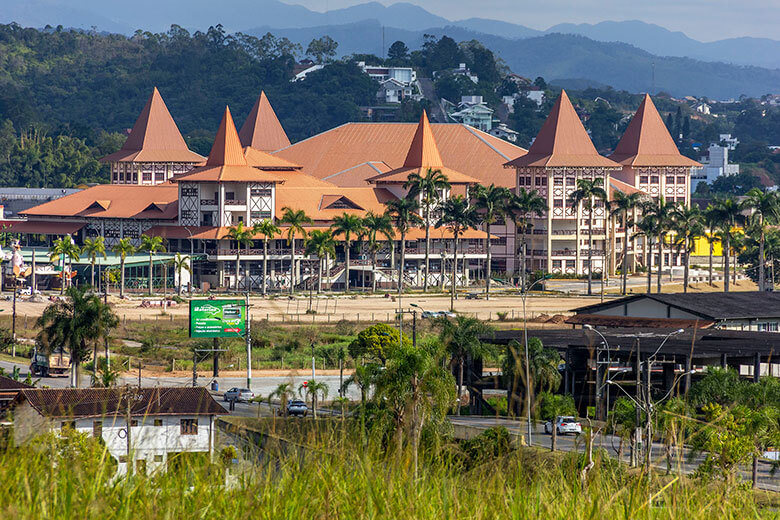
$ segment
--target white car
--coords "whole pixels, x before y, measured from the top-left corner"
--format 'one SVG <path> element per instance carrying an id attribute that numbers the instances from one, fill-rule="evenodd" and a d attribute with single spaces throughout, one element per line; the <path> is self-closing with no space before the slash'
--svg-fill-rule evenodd
<path id="1" fill-rule="evenodd" d="M 230 401 L 243 402 L 241 401 L 247 402 L 254 398 L 254 393 L 250 390 L 246 388 L 242 388 L 234 387 L 227 391 L 224 395 L 224 401 L 228 402 Z"/>
<path id="2" fill-rule="evenodd" d="M 581 424 L 577 421 L 575 417 L 569 416 L 556 416 L 554 423 L 551 421 L 546 422 L 544 427 L 547 434 L 552 434 L 554 426 L 558 435 L 571 434 L 580 435 L 582 432 Z"/>

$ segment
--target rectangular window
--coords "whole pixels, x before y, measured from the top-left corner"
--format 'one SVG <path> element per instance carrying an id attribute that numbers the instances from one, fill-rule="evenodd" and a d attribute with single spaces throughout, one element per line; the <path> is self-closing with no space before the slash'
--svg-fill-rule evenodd
<path id="1" fill-rule="evenodd" d="M 657 175 L 651 175 L 650 178 L 650 183 L 655 184 L 659 183 L 659 176 Z"/>
<path id="2" fill-rule="evenodd" d="M 674 184 L 675 181 L 675 177 L 673 176 L 669 175 L 667 176 L 666 177 L 666 184 Z"/>
<path id="3" fill-rule="evenodd" d="M 163 422 L 162 419 L 154 419 L 154 423 L 153 423 L 155 427 L 159 427 L 163 426 Z"/>
<path id="4" fill-rule="evenodd" d="M 75 429 L 76 427 L 76 422 L 74 421 L 62 421 L 61 424 L 61 429 L 72 428 L 70 429 Z"/>
<path id="5" fill-rule="evenodd" d="M 552 263 L 553 269 L 561 269 L 562 263 L 562 261 L 560 260 L 553 260 Z"/>
<path id="6" fill-rule="evenodd" d="M 547 178 L 545 177 L 536 177 L 535 180 L 535 185 L 538 186 L 547 186 Z"/>
<path id="7" fill-rule="evenodd" d="M 575 268 L 575 260 L 566 260 L 566 267 L 567 269 L 571 269 Z"/>
<path id="8" fill-rule="evenodd" d="M 251 196 L 256 197 L 271 197 L 272 195 L 272 190 L 269 188 L 251 188 L 250 192 Z"/>
<path id="9" fill-rule="evenodd" d="M 225 199 L 228 200 L 234 200 L 235 198 L 235 192 L 225 192 Z"/>
<path id="10" fill-rule="evenodd" d="M 152 176 L 151 172 L 143 172 L 142 177 L 142 181 L 145 182 L 151 182 L 152 178 Z"/>
<path id="11" fill-rule="evenodd" d="M 683 176 L 678 176 L 677 179 L 677 183 L 680 184 L 685 184 L 686 180 L 687 179 Z"/>
<path id="12" fill-rule="evenodd" d="M 518 185 L 523 186 L 525 185 L 525 177 L 521 177 L 523 176 L 519 177 L 518 178 Z"/>
<path id="13" fill-rule="evenodd" d="M 102 421 L 93 421 L 93 437 L 100 438 L 102 435 L 102 429 L 103 425 Z"/>
<path id="14" fill-rule="evenodd" d="M 159 454 L 158 455 L 154 455 L 154 462 L 163 462 L 163 455 Z"/>
<path id="15" fill-rule="evenodd" d="M 649 178 L 647 175 L 644 175 L 640 176 L 640 183 L 648 183 Z"/>
<path id="16" fill-rule="evenodd" d="M 563 184 L 563 178 L 558 177 L 554 177 L 554 185 L 557 186 L 562 186 Z"/>
<path id="17" fill-rule="evenodd" d="M 180 422 L 181 431 L 181 435 L 197 435 L 198 431 L 198 424 L 197 419 L 181 419 Z"/>
<path id="18" fill-rule="evenodd" d="M 564 207 L 563 206 L 563 200 L 561 199 L 554 199 L 553 203 L 553 207 L 558 208 Z"/>
<path id="19" fill-rule="evenodd" d="M 576 179 L 573 177 L 567 177 L 566 180 L 566 186 L 575 186 L 576 184 Z"/>

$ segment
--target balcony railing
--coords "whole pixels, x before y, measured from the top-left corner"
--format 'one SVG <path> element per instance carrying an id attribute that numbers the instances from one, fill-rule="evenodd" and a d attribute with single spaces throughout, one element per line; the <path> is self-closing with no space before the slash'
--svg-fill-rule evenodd
<path id="1" fill-rule="evenodd" d="M 244 205 L 246 204 L 246 200 L 236 199 L 226 199 L 225 201 L 225 205 Z"/>
<path id="2" fill-rule="evenodd" d="M 217 203 L 216 199 L 201 199 L 200 204 L 203 206 L 215 206 L 218 204 Z"/>

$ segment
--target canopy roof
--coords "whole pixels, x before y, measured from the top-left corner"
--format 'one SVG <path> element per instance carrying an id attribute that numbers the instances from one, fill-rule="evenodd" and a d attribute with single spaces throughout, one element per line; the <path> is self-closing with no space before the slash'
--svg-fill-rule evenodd
<path id="1" fill-rule="evenodd" d="M 286 147 L 291 144 L 264 91 L 262 91 L 249 114 L 239 133 L 242 145 L 246 147 L 251 147 L 261 151 L 274 151 Z"/>

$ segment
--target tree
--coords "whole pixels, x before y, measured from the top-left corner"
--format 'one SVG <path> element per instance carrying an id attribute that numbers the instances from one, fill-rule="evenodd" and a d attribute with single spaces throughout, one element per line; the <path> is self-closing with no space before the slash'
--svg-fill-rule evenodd
<path id="1" fill-rule="evenodd" d="M 621 396 L 615 400 L 612 409 L 608 413 L 608 420 L 614 434 L 619 437 L 618 460 L 622 460 L 623 448 L 626 440 L 629 440 L 631 447 L 631 458 L 630 465 L 633 467 L 638 466 L 640 458 L 637 448 L 637 429 L 644 419 L 644 415 L 640 415 L 640 422 L 637 422 L 637 409 L 634 401 L 626 397 Z"/>
<path id="2" fill-rule="evenodd" d="M 305 224 L 312 224 L 313 220 L 307 215 L 304 210 L 294 210 L 288 207 L 284 207 L 280 223 L 288 226 L 287 235 L 287 242 L 291 249 L 290 264 L 290 294 L 293 294 L 295 285 L 295 236 L 299 233 L 306 242 L 307 233 L 304 227 Z"/>
<path id="3" fill-rule="evenodd" d="M 349 294 L 350 284 L 350 251 L 352 243 L 352 239 L 363 234 L 365 230 L 362 219 L 356 215 L 345 212 L 343 214 L 334 218 L 331 227 L 334 236 L 344 235 L 345 265 L 345 291 Z"/>
<path id="4" fill-rule="evenodd" d="M 303 384 L 300 385 L 298 391 L 302 397 L 307 396 L 311 397 L 313 418 L 317 420 L 317 411 L 318 395 L 322 395 L 322 399 L 326 399 L 328 394 L 328 385 L 324 382 L 319 382 L 312 379 Z"/>
<path id="5" fill-rule="evenodd" d="M 71 370 L 71 384 L 74 388 L 79 386 L 78 372 L 80 364 L 88 359 L 90 354 L 89 345 L 93 343 L 98 344 L 118 323 L 118 319 L 109 306 L 101 301 L 96 294 L 88 294 L 86 288 L 72 287 L 67 290 L 65 299 L 53 303 L 46 307 L 36 323 L 40 330 L 37 338 L 50 354 L 56 348 L 65 348 L 70 354 Z"/>
<path id="6" fill-rule="evenodd" d="M 386 361 L 393 351 L 398 348 L 401 343 L 399 339 L 399 330 L 381 322 L 365 329 L 358 334 L 357 338 L 350 343 L 348 350 L 351 357 L 356 360 L 364 359 L 375 360 L 384 365 Z M 404 337 L 403 342 L 408 343 L 408 338 Z"/>
<path id="7" fill-rule="evenodd" d="M 555 394 L 550 392 L 542 392 L 539 397 L 539 402 L 540 416 L 542 420 L 550 421 L 554 424 L 551 433 L 551 451 L 557 451 L 557 427 L 555 427 L 555 421 L 558 416 L 576 416 L 577 412 L 572 395 Z"/>
<path id="8" fill-rule="evenodd" d="M 267 275 L 268 251 L 268 243 L 270 239 L 272 239 L 281 234 L 281 229 L 277 226 L 269 219 L 264 219 L 263 221 L 255 224 L 253 230 L 254 234 L 259 234 L 263 236 L 263 271 L 262 294 L 265 297 L 267 293 L 268 283 L 269 283 Z"/>
<path id="9" fill-rule="evenodd" d="M 317 294 L 321 293 L 322 287 L 323 265 L 323 260 L 330 255 L 335 257 L 335 247 L 336 243 L 331 232 L 319 230 L 314 230 L 309 234 L 309 238 L 306 245 L 305 254 L 318 256 L 318 275 Z"/>
<path id="10" fill-rule="evenodd" d="M 120 258 L 120 298 L 124 298 L 125 280 L 125 265 L 126 257 L 133 254 L 136 250 L 129 238 L 122 238 L 112 248 L 112 252 Z"/>
<path id="11" fill-rule="evenodd" d="M 177 273 L 177 294 L 181 297 L 182 289 L 182 271 L 186 271 L 192 274 L 192 269 L 187 257 L 183 256 L 177 252 L 173 260 L 173 267 Z"/>
<path id="12" fill-rule="evenodd" d="M 569 196 L 569 202 L 578 214 L 581 207 L 588 212 L 588 263 L 587 294 L 592 296 L 592 276 L 593 270 L 592 255 L 593 243 L 592 239 L 593 231 L 593 216 L 594 202 L 598 199 L 603 201 L 607 201 L 607 194 L 604 188 L 602 177 L 597 177 L 593 179 L 577 179 L 577 189 L 572 192 Z"/>
<path id="13" fill-rule="evenodd" d="M 645 261 L 647 272 L 647 294 L 652 293 L 652 268 L 653 246 L 653 240 L 657 235 L 660 227 L 656 218 L 651 215 L 644 215 L 640 221 L 636 225 L 637 231 L 633 236 L 633 238 L 643 237 L 645 245 Z"/>
<path id="14" fill-rule="evenodd" d="M 678 206 L 674 211 L 672 216 L 673 230 L 675 237 L 675 243 L 679 245 L 683 251 L 684 281 L 683 293 L 687 293 L 688 289 L 690 251 L 694 247 L 695 239 L 704 233 L 704 229 L 701 212 L 696 206 Z"/>
<path id="15" fill-rule="evenodd" d="M 729 278 L 731 249 L 731 242 L 734 235 L 735 227 L 743 223 L 744 219 L 742 212 L 744 208 L 742 203 L 733 198 L 725 198 L 717 197 L 713 200 L 712 207 L 712 215 L 718 227 L 723 246 L 724 268 L 724 292 L 729 292 L 730 282 Z"/>
<path id="16" fill-rule="evenodd" d="M 271 407 L 272 401 L 275 397 L 280 399 L 280 411 L 282 415 L 287 416 L 287 400 L 295 396 L 291 382 L 279 384 L 274 391 L 269 394 L 268 399 L 269 407 Z"/>
<path id="17" fill-rule="evenodd" d="M 713 261 L 714 247 L 715 243 L 719 241 L 716 231 L 719 217 L 713 205 L 709 204 L 702 214 L 703 222 L 706 229 L 705 232 L 705 237 L 707 240 L 709 248 L 708 265 L 708 270 L 709 276 L 708 282 L 711 287 L 713 284 Z"/>
<path id="18" fill-rule="evenodd" d="M 675 397 L 663 403 L 658 406 L 658 412 L 656 416 L 656 431 L 661 433 L 664 448 L 667 467 L 666 474 L 670 474 L 672 470 L 672 454 L 676 451 L 678 466 L 681 461 L 681 450 L 683 446 L 687 421 L 692 412 L 689 406 L 685 400 L 679 397 Z"/>
<path id="19" fill-rule="evenodd" d="M 629 227 L 634 225 L 633 215 L 636 209 L 640 207 L 644 196 L 642 193 L 636 192 L 627 194 L 616 190 L 610 203 L 610 216 L 621 220 L 624 231 L 624 241 L 622 249 L 623 254 L 621 267 L 622 289 L 622 294 L 626 296 L 627 290 L 628 255 Z"/>
<path id="20" fill-rule="evenodd" d="M 166 251 L 162 238 L 158 236 L 151 237 L 145 234 L 141 236 L 141 243 L 138 250 L 148 252 L 149 256 L 149 272 L 148 279 L 149 283 L 148 290 L 148 294 L 152 296 L 153 290 L 153 253 Z"/>
<path id="21" fill-rule="evenodd" d="M 242 247 L 251 248 L 253 245 L 254 228 L 246 227 L 240 220 L 237 225 L 231 226 L 228 230 L 227 237 L 236 243 L 236 268 L 235 291 L 239 291 L 240 268 L 241 252 Z M 249 267 L 245 268 L 245 287 L 248 293 L 249 288 Z"/>
<path id="22" fill-rule="evenodd" d="M 429 278 L 430 240 L 430 229 L 433 224 L 432 219 L 432 212 L 444 197 L 444 193 L 450 189 L 450 184 L 447 177 L 441 170 L 428 168 L 424 175 L 415 172 L 409 175 L 403 186 L 408 191 L 407 198 L 419 198 L 420 206 L 423 213 L 423 225 L 425 229 L 425 264 L 423 282 L 423 291 L 427 293 Z"/>
<path id="23" fill-rule="evenodd" d="M 392 241 L 394 234 L 391 216 L 387 213 L 377 214 L 369 210 L 363 219 L 363 227 L 366 232 L 368 243 L 368 248 L 372 256 L 372 293 L 376 292 L 377 282 L 377 254 L 381 246 L 378 235 L 382 235 L 386 238 L 392 250 Z"/>
<path id="24" fill-rule="evenodd" d="M 534 394 L 543 391 L 556 391 L 562 379 L 558 367 L 561 361 L 560 356 L 556 350 L 544 347 L 539 338 L 528 338 L 528 370 L 531 380 L 526 382 L 525 367 L 526 360 L 524 346 L 518 342 L 514 340 L 509 343 L 502 362 L 502 372 L 509 383 L 510 392 L 509 399 L 509 409 L 514 410 L 513 403 L 519 402 L 519 390 L 521 381 L 525 392 L 530 392 L 530 401 L 534 407 Z"/>
<path id="25" fill-rule="evenodd" d="M 450 310 L 454 312 L 454 302 L 456 291 L 458 272 L 458 254 L 459 238 L 467 229 L 475 227 L 477 223 L 476 215 L 472 207 L 470 207 L 467 200 L 462 195 L 457 195 L 448 199 L 443 203 L 439 220 L 436 224 L 436 228 L 446 226 L 453 233 L 454 249 L 454 256 L 450 296 Z"/>
<path id="26" fill-rule="evenodd" d="M 530 233 L 533 226 L 529 221 L 532 216 L 541 217 L 544 215 L 547 209 L 547 203 L 545 199 L 540 196 L 536 190 L 527 191 L 524 187 L 519 187 L 517 193 L 510 192 L 510 196 L 507 201 L 505 210 L 508 216 L 512 219 L 514 224 L 515 246 L 514 256 L 516 266 L 518 255 L 522 259 L 521 276 L 521 287 L 526 288 L 526 277 L 527 271 L 526 260 L 528 253 L 526 246 L 526 236 Z M 519 227 L 522 238 L 520 243 L 520 247 L 517 247 L 517 233 Z"/>
<path id="27" fill-rule="evenodd" d="M 375 385 L 378 378 L 383 369 L 382 365 L 375 363 L 366 363 L 364 364 L 356 364 L 353 374 L 346 379 L 341 386 L 342 393 L 346 393 L 349 387 L 354 384 L 358 387 L 361 395 L 361 404 L 365 405 L 367 401 L 370 388 Z"/>
<path id="28" fill-rule="evenodd" d="M 102 237 L 91 238 L 87 237 L 84 241 L 84 245 L 81 252 L 86 255 L 90 259 L 91 269 L 91 286 L 95 287 L 95 265 L 97 257 L 102 256 L 105 260 L 106 256 L 106 251 L 104 238 Z"/>
<path id="29" fill-rule="evenodd" d="M 318 64 L 326 63 L 332 61 L 336 54 L 338 43 L 329 36 L 326 35 L 318 39 L 313 39 L 309 44 L 306 51 L 306 55 L 312 58 Z"/>
<path id="30" fill-rule="evenodd" d="M 389 59 L 395 62 L 405 62 L 408 58 L 409 49 L 404 42 L 399 40 L 400 41 L 396 41 L 389 47 L 387 55 Z"/>
<path id="31" fill-rule="evenodd" d="M 469 192 L 475 206 L 477 218 L 485 226 L 486 236 L 485 242 L 487 253 L 486 294 L 486 299 L 489 299 L 492 274 L 492 258 L 490 238 L 491 236 L 491 226 L 504 216 L 504 209 L 510 193 L 506 188 L 500 187 L 490 184 L 489 186 L 477 185 L 471 186 Z"/>
<path id="32" fill-rule="evenodd" d="M 666 242 L 665 238 L 673 225 L 672 216 L 677 206 L 675 202 L 671 201 L 667 201 L 661 196 L 655 201 L 649 201 L 644 204 L 642 208 L 644 215 L 652 218 L 656 226 L 658 250 L 657 288 L 657 292 L 661 293 L 662 270 L 663 264 L 663 249 Z M 672 262 L 670 260 L 670 267 Z"/>
<path id="33" fill-rule="evenodd" d="M 780 199 L 776 192 L 765 192 L 758 188 L 753 188 L 748 192 L 744 205 L 753 211 L 751 218 L 753 230 L 758 232 L 759 238 L 759 260 L 758 265 L 759 276 L 758 289 L 762 291 L 766 290 L 765 279 L 766 260 L 765 253 L 765 247 L 766 233 L 768 225 L 777 224 L 780 219 Z"/>
<path id="34" fill-rule="evenodd" d="M 417 201 L 413 199 L 405 198 L 392 200 L 387 203 L 388 212 L 393 219 L 395 227 L 400 234 L 400 260 L 398 268 L 398 288 L 399 300 L 403 292 L 403 274 L 405 259 L 406 236 L 410 228 L 418 224 L 421 220 L 417 212 L 419 205 Z"/>
<path id="35" fill-rule="evenodd" d="M 65 237 L 55 240 L 49 251 L 50 259 L 51 263 L 57 263 L 62 257 L 62 276 L 61 293 L 63 295 L 70 279 L 66 275 L 66 265 L 69 260 L 72 273 L 72 261 L 78 261 L 81 250 L 75 243 L 70 235 L 66 235 Z"/>
<path id="36" fill-rule="evenodd" d="M 464 378 L 464 367 L 468 359 L 479 360 L 492 351 L 490 345 L 481 341 L 481 337 L 491 332 L 492 328 L 476 318 L 464 316 L 457 316 L 454 320 L 444 317 L 437 320 L 437 324 L 440 328 L 439 339 L 451 356 L 451 362 L 457 365 L 458 369 L 457 384 L 457 402 L 456 415 L 460 415 L 462 390 Z"/>

